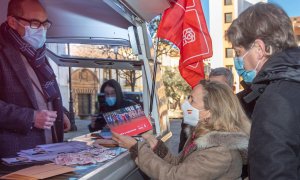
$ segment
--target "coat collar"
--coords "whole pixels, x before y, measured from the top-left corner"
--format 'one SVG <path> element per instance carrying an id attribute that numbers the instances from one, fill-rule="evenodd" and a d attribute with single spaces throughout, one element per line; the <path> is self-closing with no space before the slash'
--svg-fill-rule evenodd
<path id="1" fill-rule="evenodd" d="M 280 80 L 286 80 L 300 83 L 300 63 L 299 59 L 300 55 L 300 47 L 295 47 L 297 48 L 290 48 L 272 55 L 266 62 L 255 78 L 251 87 L 252 92 L 247 95 L 244 99 L 246 103 L 249 103 L 255 100 L 263 93 L 270 82 L 272 82 Z"/>
<path id="2" fill-rule="evenodd" d="M 272 55 L 266 62 L 258 73 L 253 82 L 252 86 L 254 86 L 257 84 L 269 84 L 270 81 L 283 80 L 287 80 L 291 81 L 300 82 L 300 47 L 295 47 L 297 48 L 290 48 Z"/>
<path id="3" fill-rule="evenodd" d="M 207 149 L 213 147 L 222 146 L 232 150 L 246 150 L 248 147 L 249 137 L 245 134 L 241 132 L 224 132 L 212 131 L 203 136 L 200 137 L 194 140 L 194 142 L 197 146 L 197 149 Z"/>

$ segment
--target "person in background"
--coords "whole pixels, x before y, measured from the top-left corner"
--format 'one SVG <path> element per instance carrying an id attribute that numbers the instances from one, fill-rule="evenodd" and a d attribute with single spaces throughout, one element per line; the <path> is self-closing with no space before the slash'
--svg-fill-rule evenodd
<path id="1" fill-rule="evenodd" d="M 300 50 L 297 44 L 294 34 L 291 20 L 283 9 L 271 3 L 258 3 L 248 8 L 239 15 L 237 19 L 233 21 L 228 30 L 226 35 L 236 52 L 236 56 L 234 60 L 236 69 L 246 82 L 252 83 L 251 88 L 251 93 L 244 98 L 247 102 L 256 101 L 252 117 L 252 125 L 249 146 L 249 153 L 250 179 L 261 179 L 265 180 L 284 179 L 300 179 L 300 122 L 300 113 L 299 109 L 300 105 L 300 96 L 299 92 L 300 86 Z"/>
<path id="2" fill-rule="evenodd" d="M 191 118 L 193 113 L 192 111 L 188 111 L 186 107 L 186 105 L 189 103 L 185 102 L 182 106 L 182 107 L 184 118 L 181 125 L 180 139 L 179 144 L 178 152 L 181 152 L 187 140 L 187 139 L 191 132 L 193 127 L 195 127 L 199 120 Z M 233 88 L 233 76 L 232 71 L 224 67 L 220 67 L 218 68 L 212 69 L 209 75 L 209 80 L 225 84 L 232 88 Z"/>
<path id="3" fill-rule="evenodd" d="M 124 136 L 113 132 L 113 138 L 120 146 L 128 149 L 139 168 L 151 178 L 156 179 L 166 179 L 170 180 L 177 179 L 190 179 L 188 180 L 199 179 L 207 180 L 216 179 L 239 179 L 242 171 L 242 162 L 246 158 L 249 136 L 245 125 L 250 123 L 243 111 L 236 96 L 228 85 L 212 82 L 201 81 L 192 91 L 189 105 L 199 111 L 193 115 L 198 119 L 201 119 L 186 144 L 183 151 L 176 157 L 171 154 L 168 149 L 162 141 L 149 134 L 142 135 L 147 142 L 138 142 L 133 138 L 129 136 Z"/>
<path id="4" fill-rule="evenodd" d="M 51 21 L 48 20 L 47 13 L 38 0 L 11 0 L 8 5 L 7 15 L 7 19 L 0 27 L 0 158 L 11 157 L 16 156 L 18 151 L 33 148 L 37 145 L 63 141 L 64 126 L 66 131 L 70 129 L 70 122 L 66 115 L 63 114 L 63 109 L 60 91 L 56 81 L 56 77 L 45 55 L 46 49 L 45 45 L 47 29 L 51 27 Z"/>
<path id="5" fill-rule="evenodd" d="M 119 109 L 134 105 L 136 104 L 135 102 L 125 99 L 120 85 L 116 80 L 112 79 L 109 80 L 103 83 L 100 89 L 100 93 L 103 93 L 105 97 L 105 101 L 104 106 L 100 106 L 100 112 L 98 116 L 93 118 L 92 122 L 89 126 L 90 133 L 101 129 L 106 126 L 106 122 L 102 114 L 105 113 L 113 111 Z"/>
<path id="6" fill-rule="evenodd" d="M 233 89 L 234 79 L 232 72 L 230 69 L 223 67 L 217 67 L 219 68 L 212 69 L 209 75 L 209 81 L 215 81 L 221 83 L 226 84 Z"/>

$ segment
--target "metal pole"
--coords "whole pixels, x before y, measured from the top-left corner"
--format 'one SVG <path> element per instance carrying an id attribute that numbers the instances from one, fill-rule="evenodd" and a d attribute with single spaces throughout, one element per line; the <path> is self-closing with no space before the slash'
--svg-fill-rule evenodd
<path id="1" fill-rule="evenodd" d="M 153 59 L 154 65 L 154 69 L 152 79 L 152 85 L 150 97 L 150 109 L 149 113 L 150 117 L 152 115 L 153 105 L 155 89 L 156 81 L 155 83 L 156 79 L 157 65 L 158 64 L 157 59 L 158 61 L 157 57 L 158 47 L 160 39 L 158 38 L 157 37 L 156 46 L 156 54 L 154 60 Z"/>
<path id="2" fill-rule="evenodd" d="M 73 104 L 72 86 L 72 78 L 71 74 L 72 70 L 72 67 L 69 67 L 69 90 L 70 94 L 69 103 L 69 115 L 71 126 L 71 130 L 69 131 L 77 131 L 77 127 L 75 123 L 74 113 Z M 70 47 L 68 43 L 68 54 L 70 57 Z"/>
<path id="3" fill-rule="evenodd" d="M 118 46 L 115 46 L 114 48 L 115 60 L 118 60 L 117 54 L 118 56 Z M 114 70 L 116 71 L 116 79 L 119 83 L 119 76 L 118 69 Z"/>

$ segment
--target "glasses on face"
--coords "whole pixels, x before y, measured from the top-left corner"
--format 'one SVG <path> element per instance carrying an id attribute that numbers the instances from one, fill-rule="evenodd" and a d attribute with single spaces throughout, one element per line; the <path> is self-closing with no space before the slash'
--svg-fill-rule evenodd
<path id="1" fill-rule="evenodd" d="M 29 23 L 30 24 L 30 28 L 35 29 L 37 29 L 41 27 L 42 25 L 44 28 L 45 29 L 49 29 L 51 27 L 52 23 L 51 21 L 47 20 L 43 22 L 41 22 L 38 20 L 33 19 L 31 20 L 26 19 L 18 16 L 14 16 L 17 20 L 21 20 Z"/>

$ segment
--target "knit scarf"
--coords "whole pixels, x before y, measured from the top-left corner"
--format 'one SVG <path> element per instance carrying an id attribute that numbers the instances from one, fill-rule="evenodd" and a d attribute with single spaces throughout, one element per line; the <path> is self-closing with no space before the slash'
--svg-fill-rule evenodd
<path id="1" fill-rule="evenodd" d="M 47 101 L 51 101 L 59 97 L 60 95 L 58 87 L 56 80 L 56 77 L 45 56 L 46 50 L 46 49 L 45 45 L 37 50 L 32 47 L 31 45 L 21 38 L 17 31 L 16 31 L 9 26 L 7 22 L 4 22 L 0 27 L 0 31 L 2 32 L 4 36 L 8 38 L 15 47 L 20 50 L 20 52 L 24 55 L 36 74 L 41 85 L 44 95 L 44 96 Z"/>

